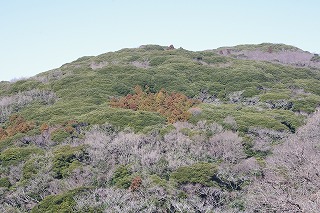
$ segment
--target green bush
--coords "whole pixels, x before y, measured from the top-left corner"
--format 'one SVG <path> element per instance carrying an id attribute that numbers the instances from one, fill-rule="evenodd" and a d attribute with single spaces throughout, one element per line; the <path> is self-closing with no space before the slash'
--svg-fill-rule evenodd
<path id="1" fill-rule="evenodd" d="M 247 87 L 244 91 L 242 95 L 242 96 L 246 98 L 249 97 L 253 97 L 257 95 L 259 95 L 260 91 L 256 88 L 253 87 L 249 88 L 251 87 Z"/>
<path id="2" fill-rule="evenodd" d="M 164 63 L 168 58 L 169 57 L 162 56 L 160 57 L 153 57 L 150 61 L 150 65 L 153 66 L 158 66 Z"/>
<path id="3" fill-rule="evenodd" d="M 176 171 L 171 173 L 170 178 L 176 180 L 179 184 L 194 183 L 192 184 L 197 183 L 201 184 L 205 186 L 214 186 L 213 175 L 214 177 L 217 171 L 217 167 L 215 164 L 209 163 L 197 163 L 195 164 L 190 166 L 186 166 L 178 168 Z"/>
<path id="4" fill-rule="evenodd" d="M 8 188 L 12 185 L 11 184 L 9 180 L 10 179 L 6 177 L 4 178 L 0 178 L 0 189 L 1 187 Z"/>
<path id="5" fill-rule="evenodd" d="M 123 96 L 128 94 L 132 92 L 132 89 L 127 86 L 126 84 L 121 83 L 113 85 L 112 90 L 118 93 L 116 94 L 122 96 Z"/>
<path id="6" fill-rule="evenodd" d="M 88 190 L 88 188 L 79 188 L 64 193 L 62 194 L 54 195 L 50 195 L 46 197 L 36 206 L 31 210 L 31 213 L 58 213 L 56 212 L 63 213 L 69 213 L 74 212 L 74 207 L 76 204 L 74 197 L 76 195 L 84 192 Z"/>
<path id="7" fill-rule="evenodd" d="M 152 184 L 153 183 L 163 188 L 166 188 L 168 184 L 168 180 L 167 182 L 166 180 L 161 178 L 160 176 L 156 175 L 151 175 L 150 178 L 152 180 Z"/>
<path id="8" fill-rule="evenodd" d="M 302 98 L 301 98 L 297 100 L 293 100 L 293 111 L 301 111 L 309 113 L 311 113 L 315 111 L 316 107 L 320 106 L 320 97 L 318 96 L 308 96 L 310 97 Z"/>
<path id="9" fill-rule="evenodd" d="M 24 163 L 22 171 L 23 179 L 26 180 L 37 175 L 42 168 L 46 167 L 46 165 L 50 162 L 47 162 L 51 159 L 46 158 L 42 155 L 40 156 L 34 156 L 29 159 Z"/>
<path id="10" fill-rule="evenodd" d="M 72 170 L 80 166 L 81 166 L 81 161 L 85 160 L 86 156 L 85 151 L 85 147 L 83 146 L 71 147 L 70 145 L 66 145 L 59 148 L 55 151 L 54 150 L 53 167 L 54 177 L 60 179 L 69 175 Z"/>
<path id="11" fill-rule="evenodd" d="M 39 148 L 31 147 L 22 148 L 20 147 L 15 147 L 17 148 L 11 148 L 7 149 L 0 153 L 0 160 L 1 164 L 5 166 L 10 165 L 14 165 L 22 161 L 26 161 L 30 155 L 35 154 L 42 154 L 43 152 L 44 151 Z"/>
<path id="12" fill-rule="evenodd" d="M 273 153 L 269 150 L 258 150 L 254 149 L 253 143 L 251 139 L 246 137 L 245 136 L 246 140 L 244 144 L 244 150 L 247 157 L 247 158 L 254 157 L 257 159 L 265 159 L 267 156 L 272 154 Z"/>
<path id="13" fill-rule="evenodd" d="M 63 129 L 59 129 L 51 133 L 51 140 L 59 143 L 63 142 L 63 141 L 69 137 L 70 137 L 70 133 L 67 132 Z"/>
<path id="14" fill-rule="evenodd" d="M 35 165 L 35 159 L 30 159 L 28 160 L 27 160 L 23 167 L 23 177 L 24 179 L 28 179 L 32 177 L 33 175 L 37 174 L 39 167 L 38 169 Z"/>
<path id="15" fill-rule="evenodd" d="M 149 128 L 153 126 L 163 125 L 166 123 L 166 119 L 158 114 L 159 113 L 140 111 L 134 111 L 126 109 L 122 109 L 112 108 L 105 106 L 105 107 L 91 112 L 86 115 L 80 116 L 79 119 L 81 121 L 92 123 L 100 124 L 109 123 L 117 127 L 124 128 L 128 127 L 138 132 L 142 132 L 145 128 Z"/>
<path id="16" fill-rule="evenodd" d="M 17 93 L 19 92 L 31 90 L 39 87 L 41 83 L 39 81 L 31 80 L 20 80 L 10 85 L 9 89 L 9 93 Z"/>
<path id="17" fill-rule="evenodd" d="M 258 127 L 277 130 L 280 131 L 291 131 L 287 124 L 289 123 L 295 129 L 303 124 L 303 117 L 301 116 L 295 115 L 295 113 L 289 110 L 273 109 L 274 110 L 268 109 L 262 110 L 252 107 L 248 106 L 244 106 L 236 104 L 223 104 L 219 105 L 205 104 L 199 105 L 203 110 L 201 114 L 196 116 L 191 117 L 190 120 L 192 123 L 196 123 L 201 120 L 206 120 L 211 123 L 218 123 L 222 125 L 224 120 L 228 115 L 234 118 L 236 122 L 238 127 L 238 131 L 245 132 L 247 131 L 249 127 Z"/>
<path id="18" fill-rule="evenodd" d="M 260 100 L 264 102 L 270 100 L 279 100 L 284 99 L 288 100 L 290 97 L 288 91 L 276 91 L 274 92 L 270 92 L 260 95 Z"/>
<path id="19" fill-rule="evenodd" d="M 128 165 L 120 165 L 115 171 L 111 180 L 111 185 L 114 185 L 119 188 L 127 189 L 130 187 L 132 180 L 133 179 L 132 174 Z"/>
<path id="20" fill-rule="evenodd" d="M 0 151 L 4 150 L 4 149 L 8 148 L 8 147 L 13 145 L 13 141 L 17 138 L 23 137 L 23 135 L 19 133 L 19 134 L 16 135 L 12 137 L 7 138 L 3 140 L 0 140 Z"/>

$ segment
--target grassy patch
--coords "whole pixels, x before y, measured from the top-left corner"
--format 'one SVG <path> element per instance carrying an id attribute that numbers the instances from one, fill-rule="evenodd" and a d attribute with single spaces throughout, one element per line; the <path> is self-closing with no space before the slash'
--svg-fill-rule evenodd
<path id="1" fill-rule="evenodd" d="M 73 197 L 78 194 L 84 192 L 88 190 L 87 188 L 79 188 L 64 193 L 62 194 L 54 195 L 50 195 L 46 197 L 36 206 L 31 210 L 31 213 L 44 213 L 42 212 L 50 213 L 54 213 L 58 212 L 65 213 L 74 212 L 74 207 L 76 203 Z"/>
<path id="2" fill-rule="evenodd" d="M 287 124 L 290 124 L 292 128 L 296 129 L 298 127 L 303 123 L 303 117 L 295 115 L 292 111 L 284 110 L 260 110 L 253 107 L 248 107 L 235 104 L 226 104 L 218 105 L 202 104 L 201 107 L 203 109 L 202 113 L 196 116 L 191 117 L 190 121 L 195 123 L 201 120 L 206 120 L 210 122 L 216 122 L 222 124 L 224 119 L 228 116 L 232 116 L 235 120 L 238 126 L 238 130 L 243 132 L 247 131 L 249 127 L 258 127 L 272 129 L 282 131 L 291 131 Z"/>
<path id="3" fill-rule="evenodd" d="M 111 183 L 111 184 L 116 186 L 116 187 L 124 189 L 128 189 L 130 186 L 133 179 L 132 174 L 128 165 L 120 165 L 115 171 L 112 178 Z"/>
<path id="4" fill-rule="evenodd" d="M 160 124 L 164 125 L 166 123 L 166 119 L 157 113 L 142 111 L 136 111 L 125 109 L 121 109 L 111 108 L 106 106 L 91 112 L 85 115 L 79 116 L 79 121 L 85 121 L 91 123 L 100 124 L 109 123 L 117 127 L 124 128 L 128 127 L 138 132 L 142 131 L 146 128 L 159 125 Z"/>
<path id="5" fill-rule="evenodd" d="M 35 154 L 42 154 L 43 152 L 44 151 L 39 148 L 33 147 L 27 147 L 23 148 L 19 147 L 14 147 L 16 148 L 10 148 L 5 150 L 0 153 L 0 160 L 1 164 L 5 166 L 10 165 L 14 165 L 22 161 L 23 161 L 27 160 L 30 155 Z"/>
<path id="6" fill-rule="evenodd" d="M 178 168 L 177 171 L 171 173 L 170 178 L 175 180 L 180 184 L 193 183 L 197 183 L 201 184 L 205 186 L 212 186 L 215 184 L 212 180 L 213 176 L 216 174 L 217 170 L 217 166 L 213 164 L 209 163 L 198 163 L 191 166 L 186 166 Z"/>
<path id="7" fill-rule="evenodd" d="M 0 178 L 0 189 L 1 187 L 8 188 L 12 185 L 11 184 L 8 178 L 6 177 L 2 178 Z"/>
<path id="8" fill-rule="evenodd" d="M 63 142 L 63 141 L 69 137 L 70 137 L 70 133 L 67 132 L 63 129 L 59 129 L 51 133 L 51 140 L 52 140 L 59 143 Z"/>

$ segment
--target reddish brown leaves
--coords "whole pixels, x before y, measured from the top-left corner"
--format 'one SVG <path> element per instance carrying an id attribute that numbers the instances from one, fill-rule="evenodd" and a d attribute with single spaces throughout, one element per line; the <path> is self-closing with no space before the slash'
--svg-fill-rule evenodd
<path id="1" fill-rule="evenodd" d="M 0 140 L 2 140 L 6 138 L 7 136 L 7 132 L 2 128 L 0 128 Z"/>
<path id="2" fill-rule="evenodd" d="M 141 186 L 142 182 L 142 181 L 141 177 L 138 176 L 133 179 L 129 189 L 131 190 L 129 191 L 135 191 Z"/>
<path id="3" fill-rule="evenodd" d="M 163 89 L 156 93 L 148 92 L 148 87 L 144 92 L 140 86 L 135 86 L 135 94 L 129 94 L 126 96 L 118 99 L 114 98 L 110 101 L 110 107 L 121 108 L 136 110 L 142 110 L 146 111 L 157 112 L 161 114 L 166 117 L 169 123 L 173 123 L 177 121 L 187 121 L 191 114 L 188 111 L 191 107 L 200 102 L 199 101 L 191 99 L 181 93 L 169 93 Z"/>
<path id="4" fill-rule="evenodd" d="M 6 129 L 0 128 L 0 140 L 7 138 L 5 137 L 10 137 L 15 135 L 18 133 L 25 133 L 33 129 L 34 127 L 34 123 L 29 121 L 26 121 L 22 116 L 16 115 L 12 115 L 9 120 L 9 124 Z"/>
<path id="5" fill-rule="evenodd" d="M 50 130 L 49 129 L 49 125 L 47 123 L 43 123 L 40 127 L 40 131 L 42 132 Z"/>

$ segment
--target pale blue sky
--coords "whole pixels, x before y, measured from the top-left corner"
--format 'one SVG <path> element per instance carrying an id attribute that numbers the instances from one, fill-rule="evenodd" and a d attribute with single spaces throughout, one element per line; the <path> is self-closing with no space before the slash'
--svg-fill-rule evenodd
<path id="1" fill-rule="evenodd" d="M 176 47 L 182 47 L 189 50 L 199 50 L 212 49 L 222 46 L 230 46 L 240 44 L 269 42 L 290 44 L 311 52 L 320 53 L 320 32 L 319 28 L 320 12 L 320 0 L 196 0 L 73 0 L 0 0 L 0 80 L 8 80 L 21 77 L 29 77 L 47 70 L 59 67 L 63 64 L 86 55 L 96 55 L 129 47 L 137 47 L 143 44 L 154 44 L 167 45 L 172 44 Z"/>

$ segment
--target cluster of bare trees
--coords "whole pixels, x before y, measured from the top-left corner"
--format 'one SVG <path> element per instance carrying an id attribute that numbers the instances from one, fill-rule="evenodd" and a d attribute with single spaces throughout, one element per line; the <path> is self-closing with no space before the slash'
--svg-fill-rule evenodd
<path id="1" fill-rule="evenodd" d="M 11 185 L 20 185 L 14 190 L 3 191 L 2 199 L 0 199 L 0 212 L 16 212 L 12 210 L 15 208 L 24 211 L 28 211 L 33 207 L 41 200 L 48 195 L 55 194 L 62 191 L 56 189 L 60 186 L 54 181 L 50 171 L 52 166 L 50 159 L 53 155 L 49 152 L 44 156 L 32 156 L 31 159 L 37 160 L 41 162 L 41 166 L 38 172 L 38 175 L 33 177 L 28 180 L 28 184 L 20 184 L 23 180 L 23 170 L 24 164 L 20 163 L 16 165 L 12 165 L 6 170 L 2 171 L 3 173 L 7 173 L 7 177 L 9 177 Z"/>
<path id="2" fill-rule="evenodd" d="M 113 199 L 99 199 L 99 203 L 92 200 L 88 200 L 86 196 L 81 196 L 77 197 L 78 208 L 80 209 L 89 205 L 97 206 L 102 205 L 106 205 L 115 211 L 122 209 L 138 209 L 145 205 L 144 212 L 152 212 L 161 210 L 151 201 L 158 200 L 162 200 L 161 208 L 173 209 L 179 212 L 191 212 L 195 211 L 204 212 L 214 209 L 218 212 L 225 211 L 228 207 L 228 213 L 237 210 L 229 208 L 227 204 L 237 199 L 241 194 L 239 190 L 243 182 L 251 180 L 260 170 L 260 166 L 254 158 L 246 158 L 242 144 L 242 140 L 237 133 L 230 131 L 226 131 L 219 125 L 200 122 L 195 125 L 185 122 L 183 123 L 174 123 L 175 129 L 163 135 L 158 134 L 144 135 L 135 134 L 130 131 L 109 134 L 99 127 L 94 128 L 90 131 L 86 133 L 86 139 L 82 142 L 88 146 L 88 151 L 90 163 L 99 174 L 97 176 L 99 185 L 103 186 L 110 181 L 117 165 L 130 165 L 133 172 L 142 174 L 143 179 L 142 186 L 137 192 L 132 193 L 127 190 L 116 189 L 112 188 L 98 188 L 99 193 L 106 190 L 108 196 L 121 197 L 125 200 Z M 232 192 L 215 187 L 205 187 L 199 184 L 188 184 L 183 186 L 183 188 L 172 188 L 168 191 L 167 187 L 151 185 L 150 175 L 154 174 L 163 177 L 180 167 L 194 164 L 198 162 L 207 162 L 221 161 L 217 174 L 217 178 Z M 185 199 L 178 199 L 178 194 L 182 191 L 189 195 Z M 208 132 L 213 135 L 208 138 Z"/>
<path id="3" fill-rule="evenodd" d="M 259 170 L 259 167 L 254 159 L 246 159 L 242 145 L 242 140 L 236 132 L 226 131 L 219 125 L 200 122 L 195 125 L 185 122 L 174 124 L 175 128 L 165 134 L 155 133 L 147 135 L 133 133 L 129 130 L 121 131 L 111 131 L 107 126 L 97 126 L 82 132 L 86 137 L 67 141 L 60 145 L 69 144 L 73 146 L 85 145 L 88 158 L 81 168 L 76 169 L 67 177 L 60 179 L 54 179 L 52 171 L 52 150 L 57 144 L 49 143 L 45 146 L 38 142 L 37 136 L 29 139 L 31 144 L 47 149 L 46 156 L 33 156 L 31 160 L 34 159 L 42 165 L 37 174 L 28 179 L 28 184 L 19 184 L 15 190 L 3 192 L 0 202 L 3 207 L 2 211 L 10 211 L 14 208 L 27 211 L 33 207 L 45 197 L 52 194 L 59 194 L 78 187 L 95 185 L 96 189 L 86 195 L 79 195 L 75 198 L 78 208 L 102 206 L 109 206 L 107 210 L 120 211 L 135 210 L 149 212 L 159 211 L 163 209 L 174 209 L 178 211 L 196 211 L 205 212 L 211 209 L 218 211 L 227 208 L 227 203 L 236 199 L 239 194 L 236 190 L 237 184 L 250 179 L 255 170 Z M 227 188 L 234 187 L 234 193 L 217 187 L 205 187 L 199 184 L 186 184 L 181 188 L 169 182 L 164 186 L 156 185 L 152 179 L 153 175 L 166 179 L 170 177 L 170 173 L 182 166 L 192 165 L 199 162 L 222 162 L 217 173 L 217 178 L 224 179 Z M 121 165 L 130 165 L 131 172 L 139 174 L 143 180 L 141 186 L 133 192 L 129 190 L 113 188 L 110 184 L 114 172 Z M 16 166 L 11 166 L 6 172 L 8 176 L 16 177 L 11 180 L 13 185 L 22 181 L 23 162 Z M 177 196 L 183 192 L 188 195 L 183 200 Z"/>
<path id="4" fill-rule="evenodd" d="M 164 212 L 165 210 L 173 212 L 212 212 L 214 209 L 214 212 L 238 212 L 230 208 L 226 209 L 223 205 L 229 202 L 230 199 L 228 194 L 216 188 L 210 187 L 203 187 L 199 185 L 190 185 L 185 187 L 193 188 L 188 191 L 191 193 L 186 199 L 180 199 L 178 195 L 178 190 L 175 194 L 169 193 L 167 189 L 157 186 L 152 186 L 146 181 L 144 181 L 144 185 L 142 189 L 137 192 L 131 193 L 126 190 L 111 188 L 99 188 L 92 190 L 87 193 L 79 195 L 75 197 L 76 205 L 75 210 L 86 210 L 94 208 L 100 208 L 105 206 L 109 206 L 104 212 L 143 212 L 147 213 L 158 212 Z"/>
<path id="5" fill-rule="evenodd" d="M 93 166 L 102 167 L 107 169 L 119 164 L 127 165 L 132 164 L 135 171 L 146 171 L 149 173 L 155 173 L 161 176 L 162 168 L 160 162 L 166 161 L 165 169 L 172 171 L 179 167 L 193 164 L 197 162 L 210 160 L 213 161 L 221 160 L 228 163 L 235 164 L 245 158 L 244 151 L 242 145 L 242 139 L 235 133 L 231 131 L 224 131 L 220 125 L 214 124 L 207 124 L 201 121 L 197 125 L 193 125 L 185 122 L 186 123 L 175 123 L 176 129 L 162 136 L 157 134 L 153 135 L 139 135 L 128 131 L 110 134 L 105 132 L 97 127 L 86 133 L 86 137 L 83 143 L 89 145 L 88 152 Z M 213 136 L 208 138 L 206 134 L 209 130 Z"/>
<path id="6" fill-rule="evenodd" d="M 316 67 L 318 68 L 320 66 L 318 62 L 311 59 L 316 55 L 311 53 L 296 49 L 294 50 L 289 50 L 273 51 L 272 48 L 268 48 L 268 51 L 256 50 L 231 50 L 229 49 L 225 50 L 221 50 L 220 49 L 219 54 L 223 54 L 230 55 L 239 59 L 251 60 L 260 61 L 269 61 L 275 63 L 287 64 L 300 67 L 303 67 L 307 66 L 312 67 Z"/>
<path id="7" fill-rule="evenodd" d="M 306 125 L 299 129 L 297 133 L 290 136 L 281 144 L 274 147 L 272 155 L 267 158 L 265 162 L 266 166 L 262 177 L 254 181 L 252 185 L 248 187 L 248 192 L 246 198 L 248 209 L 253 212 L 318 212 L 320 208 L 320 127 L 320 113 L 318 110 L 313 116 L 309 118 Z"/>
<path id="8" fill-rule="evenodd" d="M 47 150 L 46 156 L 35 155 L 30 158 L 39 163 L 39 171 L 27 180 L 29 184 L 16 184 L 23 183 L 23 163 L 0 169 L 3 175 L 10 177 L 10 182 L 16 186 L 15 190 L 0 188 L 0 211 L 5 212 L 16 210 L 28 211 L 48 195 L 58 194 L 84 186 L 95 186 L 95 188 L 75 196 L 76 205 L 74 210 L 83 210 L 108 206 L 106 212 L 111 211 L 116 212 L 123 211 L 156 212 L 164 209 L 180 212 L 280 212 L 317 212 L 320 207 L 320 111 L 309 118 L 307 124 L 299 129 L 295 134 L 282 133 L 264 129 L 249 129 L 254 141 L 253 150 L 269 150 L 273 152 L 265 159 L 248 158 L 245 153 L 243 140 L 236 132 L 223 129 L 220 125 L 207 123 L 202 121 L 195 124 L 185 122 L 175 123 L 173 129 L 165 133 L 154 132 L 147 135 L 134 133 L 130 130 L 118 131 L 107 125 L 95 126 L 90 129 L 80 130 L 84 137 L 71 140 L 65 140 L 61 145 L 68 144 L 72 146 L 85 145 L 87 158 L 82 162 L 82 166 L 73 170 L 68 177 L 60 179 L 54 178 L 52 171 L 53 148 L 57 145 L 49 142 L 45 148 L 42 143 L 32 143 Z M 205 186 L 198 183 L 188 183 L 180 185 L 171 182 L 170 173 L 176 171 L 179 167 L 192 165 L 199 162 L 217 162 L 219 166 L 214 178 L 220 186 Z M 135 190 L 121 189 L 110 185 L 115 171 L 120 165 L 129 165 L 132 174 L 139 174 L 142 181 L 140 186 Z M 154 176 L 161 177 L 164 182 L 160 185 L 154 182 Z M 236 125 L 235 120 L 229 117 L 225 119 L 225 123 Z M 272 145 L 274 141 L 282 141 L 276 145 Z M 31 141 L 38 141 L 34 137 Z"/>
<path id="9" fill-rule="evenodd" d="M 45 73 L 37 75 L 31 78 L 32 79 L 43 83 L 47 83 L 51 81 L 58 80 L 65 76 L 66 76 L 71 72 L 69 71 L 63 71 L 59 68 L 57 69 L 51 70 Z"/>
<path id="10" fill-rule="evenodd" d="M 218 125 L 209 125 L 200 122 L 196 125 L 185 123 L 175 124 L 176 129 L 167 134 L 162 138 L 141 136 L 128 132 L 119 134 L 115 139 L 109 138 L 108 145 L 101 146 L 95 150 L 95 154 L 91 153 L 90 156 L 98 156 L 97 151 L 109 150 L 99 156 L 107 156 L 116 151 L 118 157 L 114 163 L 132 164 L 136 171 L 144 171 L 149 174 L 162 174 L 165 169 L 172 171 L 181 166 L 190 165 L 196 162 L 217 159 L 222 160 L 217 176 L 236 190 L 230 194 L 213 187 L 200 187 L 196 190 L 196 185 L 184 186 L 184 191 L 191 195 L 187 199 L 177 200 L 171 197 L 169 206 L 181 212 L 197 210 L 201 212 L 214 209 L 218 212 L 225 212 L 240 211 L 240 209 L 230 209 L 223 205 L 217 205 L 219 201 L 225 204 L 239 200 L 243 202 L 244 212 L 317 212 L 320 207 L 320 148 L 319 144 L 320 138 L 320 111 L 308 119 L 307 124 L 299 129 L 296 134 L 291 134 L 261 129 L 251 129 L 252 134 L 255 134 L 255 150 L 269 150 L 273 153 L 260 163 L 254 158 L 245 158 L 241 139 L 235 132 L 225 131 Z M 208 139 L 200 134 L 185 134 L 186 129 L 191 131 L 211 130 L 214 134 Z M 199 197 L 200 191 L 208 192 L 205 199 Z M 243 190 L 237 191 L 243 182 L 249 183 Z M 167 165 L 156 164 L 166 158 Z M 272 146 L 272 142 L 283 140 L 280 144 Z M 127 199 L 136 201 L 132 194 Z M 111 162 L 105 158 L 103 162 Z M 120 193 L 120 191 L 112 191 L 112 193 Z M 144 212 L 152 212 L 151 206 L 149 210 Z M 88 136 L 86 143 L 90 141 Z M 78 200 L 80 206 L 82 201 Z M 92 135 L 98 132 L 91 132 Z"/>
<path id="11" fill-rule="evenodd" d="M 6 121 L 11 114 L 16 112 L 20 109 L 35 101 L 39 101 L 44 103 L 45 104 L 52 104 L 56 101 L 57 97 L 53 92 L 45 90 L 33 89 L 33 90 L 21 92 L 11 96 L 8 96 L 0 97 L 0 123 L 2 123 Z"/>

